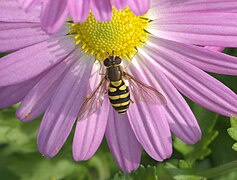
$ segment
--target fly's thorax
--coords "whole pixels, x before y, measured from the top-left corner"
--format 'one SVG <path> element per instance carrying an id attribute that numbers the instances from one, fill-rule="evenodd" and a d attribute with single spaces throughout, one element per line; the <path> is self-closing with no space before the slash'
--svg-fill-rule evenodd
<path id="1" fill-rule="evenodd" d="M 121 80 L 123 76 L 123 72 L 121 66 L 119 65 L 113 65 L 115 66 L 111 66 L 107 68 L 107 78 L 111 81 L 117 81 Z"/>

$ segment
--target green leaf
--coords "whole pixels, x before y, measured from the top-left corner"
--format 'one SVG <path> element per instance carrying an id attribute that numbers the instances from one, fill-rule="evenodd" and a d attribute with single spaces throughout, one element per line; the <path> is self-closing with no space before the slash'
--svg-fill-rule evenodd
<path id="1" fill-rule="evenodd" d="M 117 173 L 114 177 L 113 180 L 145 180 L 143 179 L 148 180 L 157 180 L 158 178 L 156 174 L 156 167 L 152 167 L 152 166 L 145 167 L 141 165 L 138 169 L 130 174 L 126 174 L 121 172 Z"/>
<path id="2" fill-rule="evenodd" d="M 233 116 L 231 116 L 230 119 L 231 127 L 235 128 L 236 130 L 237 128 L 237 117 Z"/>
<path id="3" fill-rule="evenodd" d="M 234 145 L 233 143 L 232 149 L 235 151 L 237 151 L 237 143 L 235 143 Z"/>
<path id="4" fill-rule="evenodd" d="M 230 117 L 231 128 L 228 128 L 227 131 L 228 133 L 231 137 L 233 139 L 236 141 L 237 141 L 237 117 L 233 116 Z M 236 151 L 237 151 L 237 143 L 235 143 L 232 147 L 233 150 Z"/>
<path id="5" fill-rule="evenodd" d="M 185 179 L 205 179 L 204 177 L 198 176 L 197 176 L 189 163 L 183 160 L 170 160 L 169 162 L 163 163 L 159 163 L 159 165 L 157 167 L 157 173 L 158 179 L 177 179 L 182 180 L 182 178 Z"/>
<path id="6" fill-rule="evenodd" d="M 190 166 L 186 161 L 180 160 L 179 161 L 175 160 L 171 160 L 171 161 L 164 163 L 160 163 L 158 167 L 157 165 L 157 170 L 159 173 L 158 172 L 158 177 L 166 175 L 167 176 L 174 177 L 178 175 L 193 175 L 193 172 Z M 162 172 L 166 172 L 166 174 L 162 174 L 161 172 L 162 168 L 164 171 Z"/>
<path id="7" fill-rule="evenodd" d="M 232 128 L 234 127 L 227 129 L 228 134 L 232 137 L 231 138 L 235 140 L 236 142 L 237 140 L 237 128 Z"/>
<path id="8" fill-rule="evenodd" d="M 120 172 L 116 174 L 115 175 L 112 179 L 113 180 L 133 180 L 132 176 L 129 174 L 127 174 Z"/>
<path id="9" fill-rule="evenodd" d="M 203 177 L 192 175 L 177 175 L 179 176 L 175 176 L 174 179 L 177 180 L 205 180 L 205 178 Z"/>
<path id="10" fill-rule="evenodd" d="M 183 160 L 179 160 L 179 162 L 178 166 L 182 169 L 187 169 L 191 168 L 190 164 L 187 162 Z"/>
<path id="11" fill-rule="evenodd" d="M 183 160 L 171 160 L 168 162 L 159 163 L 155 166 L 151 166 L 145 167 L 141 165 L 140 168 L 130 174 L 125 174 L 121 172 L 117 173 L 114 177 L 113 180 L 143 180 L 143 179 L 147 180 L 151 180 L 164 179 L 169 180 L 175 179 L 180 180 L 184 179 L 197 180 L 202 180 L 206 178 L 204 178 L 195 174 L 189 163 Z"/>
<path id="12" fill-rule="evenodd" d="M 146 167 L 142 166 L 141 166 L 138 171 L 135 171 L 134 173 L 134 177 L 135 179 L 139 179 L 144 180 L 142 179 L 151 180 L 156 180 L 158 179 L 156 175 L 156 168 L 151 166 Z"/>

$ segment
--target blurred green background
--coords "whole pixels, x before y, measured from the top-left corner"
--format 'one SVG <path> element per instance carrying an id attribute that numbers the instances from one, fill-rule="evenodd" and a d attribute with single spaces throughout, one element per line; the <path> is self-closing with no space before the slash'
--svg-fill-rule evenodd
<path id="1" fill-rule="evenodd" d="M 201 141 L 194 145 L 187 145 L 175 137 L 173 138 L 174 150 L 173 156 L 169 159 L 161 163 L 152 160 L 144 151 L 142 157 L 142 166 L 136 171 L 129 175 L 121 172 L 112 157 L 105 140 L 95 155 L 89 161 L 83 162 L 75 162 L 72 157 L 71 149 L 73 132 L 61 151 L 54 159 L 48 159 L 44 157 L 38 152 L 36 142 L 37 131 L 41 120 L 41 118 L 28 123 L 23 123 L 15 118 L 15 113 L 17 105 L 7 109 L 0 110 L 0 180 L 56 180 L 99 179 L 103 180 L 110 179 L 158 179 L 204 179 L 233 180 L 237 179 L 237 152 L 232 149 L 232 145 L 236 142 L 228 135 L 227 130 L 231 126 L 229 118 L 220 116 L 203 108 L 187 99 L 201 127 L 203 133 L 203 137 Z M 237 93 L 237 77 L 212 74 L 214 76 Z M 237 56 L 237 49 L 226 49 L 225 53 Z M 237 128 L 232 131 L 237 133 Z"/>

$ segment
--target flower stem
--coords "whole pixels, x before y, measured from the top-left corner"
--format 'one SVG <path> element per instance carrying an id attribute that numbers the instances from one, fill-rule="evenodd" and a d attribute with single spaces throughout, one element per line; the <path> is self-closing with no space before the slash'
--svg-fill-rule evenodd
<path id="1" fill-rule="evenodd" d="M 212 168 L 208 170 L 197 173 L 200 176 L 208 178 L 208 179 L 211 178 L 224 174 L 230 171 L 234 171 L 232 170 L 237 169 L 237 160 L 231 162 L 215 167 L 216 168 Z"/>

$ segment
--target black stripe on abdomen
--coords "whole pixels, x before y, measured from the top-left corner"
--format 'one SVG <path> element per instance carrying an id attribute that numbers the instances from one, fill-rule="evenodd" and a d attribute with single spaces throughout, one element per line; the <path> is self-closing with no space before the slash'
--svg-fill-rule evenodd
<path id="1" fill-rule="evenodd" d="M 114 109 L 119 113 L 125 113 L 127 110 L 129 106 L 130 102 L 130 96 L 128 87 L 125 84 L 122 80 L 115 82 L 111 82 L 110 85 L 108 93 L 110 101 Z"/>

